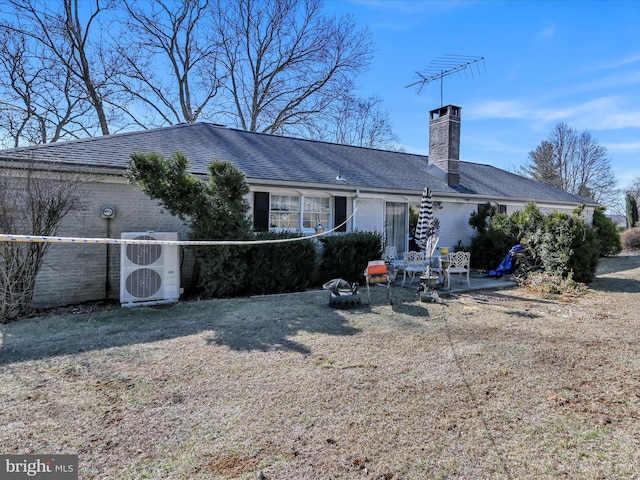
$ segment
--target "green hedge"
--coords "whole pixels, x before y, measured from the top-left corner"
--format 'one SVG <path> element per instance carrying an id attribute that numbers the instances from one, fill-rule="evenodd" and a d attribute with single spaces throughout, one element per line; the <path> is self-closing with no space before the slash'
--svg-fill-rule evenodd
<path id="1" fill-rule="evenodd" d="M 317 269 L 317 252 L 316 243 L 311 239 L 288 242 L 263 244 L 255 245 L 249 248 L 247 255 L 247 289 L 250 294 L 264 294 L 302 291 L 310 286 Z M 256 234 L 258 240 L 279 240 L 291 238 L 301 238 L 301 234 L 263 232 Z"/>
<path id="2" fill-rule="evenodd" d="M 362 282 L 364 278 L 364 271 L 369 260 L 382 259 L 382 236 L 374 232 L 354 232 L 344 234 L 329 236 L 321 238 L 322 249 L 321 264 L 318 276 L 318 280 L 322 283 L 334 278 L 341 278 L 349 282 Z"/>
<path id="3" fill-rule="evenodd" d="M 363 282 L 363 274 L 368 261 L 382 258 L 382 238 L 380 234 L 371 232 L 354 232 L 323 237 L 319 241 L 311 239 L 298 241 L 241 246 L 209 247 L 204 252 L 200 252 L 200 258 L 207 260 L 201 264 L 201 276 L 209 293 L 215 296 L 229 296 L 247 294 L 267 294 L 302 291 L 313 285 L 321 285 L 332 278 L 341 278 L 350 282 Z M 262 232 L 255 235 L 257 240 L 277 240 L 303 237 L 299 234 Z M 221 265 L 226 267 L 221 271 Z"/>

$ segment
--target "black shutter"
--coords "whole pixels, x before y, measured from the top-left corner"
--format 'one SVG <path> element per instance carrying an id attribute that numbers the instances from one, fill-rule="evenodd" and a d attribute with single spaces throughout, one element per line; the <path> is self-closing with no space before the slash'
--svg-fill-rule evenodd
<path id="1" fill-rule="evenodd" d="M 347 216 L 347 197 L 334 197 L 334 229 L 339 225 L 341 226 L 335 230 L 341 232 L 346 232 L 347 228 L 346 222 Z"/>
<path id="2" fill-rule="evenodd" d="M 254 231 L 260 232 L 269 230 L 269 192 L 254 192 L 253 219 L 253 225 Z"/>

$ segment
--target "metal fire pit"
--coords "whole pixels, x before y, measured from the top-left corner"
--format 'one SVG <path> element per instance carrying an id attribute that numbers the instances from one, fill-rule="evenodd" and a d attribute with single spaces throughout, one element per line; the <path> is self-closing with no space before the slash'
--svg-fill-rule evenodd
<path id="1" fill-rule="evenodd" d="M 355 308 L 361 305 L 361 300 L 357 283 L 351 284 L 341 279 L 333 279 L 323 285 L 323 288 L 330 291 L 329 306 L 333 308 L 341 308 L 346 309 L 351 308 Z"/>

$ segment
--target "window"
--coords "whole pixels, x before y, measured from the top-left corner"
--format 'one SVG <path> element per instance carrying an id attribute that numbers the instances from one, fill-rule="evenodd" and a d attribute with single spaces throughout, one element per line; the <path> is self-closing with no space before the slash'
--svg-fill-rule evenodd
<path id="1" fill-rule="evenodd" d="M 507 212 L 507 207 L 506 205 L 498 204 L 491 204 L 489 213 L 492 216 L 497 213 L 502 214 L 506 214 Z M 487 204 L 478 204 L 477 207 L 477 211 L 479 214 L 483 212 L 486 207 L 487 209 Z"/>
<path id="2" fill-rule="evenodd" d="M 270 204 L 268 213 L 269 217 L 269 229 L 304 230 L 314 229 L 319 223 L 325 228 L 329 228 L 330 216 L 330 197 L 303 197 L 302 202 L 300 196 L 292 195 L 278 195 L 272 194 L 270 197 Z"/>
<path id="3" fill-rule="evenodd" d="M 291 229 L 295 230 L 300 228 L 300 199 L 298 196 L 278 195 L 271 195 L 270 214 L 270 228 L 274 228 Z"/>
<path id="4" fill-rule="evenodd" d="M 303 229 L 315 228 L 319 223 L 326 229 L 329 225 L 329 221 L 330 203 L 329 198 L 313 197 L 305 197 L 303 205 Z"/>

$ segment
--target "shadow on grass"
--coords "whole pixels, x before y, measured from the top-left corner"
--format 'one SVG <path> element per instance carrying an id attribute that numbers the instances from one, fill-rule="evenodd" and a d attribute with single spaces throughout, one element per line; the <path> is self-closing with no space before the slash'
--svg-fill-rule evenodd
<path id="1" fill-rule="evenodd" d="M 638 279 L 638 269 L 640 269 L 640 256 L 636 255 L 623 255 L 615 257 L 606 257 L 599 259 L 598 267 L 596 273 L 596 277 L 593 282 L 589 285 L 593 290 L 606 292 L 629 293 L 640 292 L 640 282 Z"/>
<path id="2" fill-rule="evenodd" d="M 593 290 L 606 292 L 629 293 L 640 292 L 640 281 L 634 279 L 626 278 L 604 277 L 598 277 L 589 285 Z"/>
<path id="3" fill-rule="evenodd" d="M 311 353 L 307 346 L 295 340 L 295 336 L 301 332 L 335 335 L 356 335 L 360 330 L 351 326 L 341 313 L 330 308 L 323 291 L 260 297 L 183 302 L 163 307 L 140 306 L 133 308 L 115 308 L 99 312 L 43 316 L 25 319 L 0 327 L 0 365 L 95 350 L 168 340 L 191 335 L 203 334 L 207 344 L 222 346 L 241 351 L 265 351 L 280 350 L 297 352 L 305 354 Z"/>

